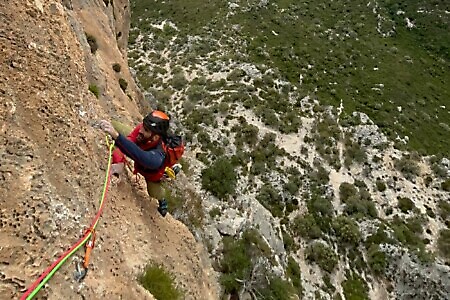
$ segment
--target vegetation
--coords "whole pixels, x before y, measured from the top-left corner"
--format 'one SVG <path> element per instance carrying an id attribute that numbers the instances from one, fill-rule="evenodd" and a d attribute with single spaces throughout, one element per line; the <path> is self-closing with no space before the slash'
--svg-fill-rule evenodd
<path id="1" fill-rule="evenodd" d="M 221 199 L 225 199 L 227 195 L 231 195 L 235 193 L 236 179 L 234 168 L 229 159 L 227 158 L 221 158 L 216 161 L 209 167 L 202 171 L 202 186 L 205 190 L 209 191 L 214 195 Z"/>
<path id="2" fill-rule="evenodd" d="M 450 261 L 450 229 L 444 229 L 439 232 L 439 236 L 437 246 L 438 244 L 439 253 L 448 261 Z"/>
<path id="3" fill-rule="evenodd" d="M 238 295 L 242 288 L 255 294 L 261 295 L 262 299 L 289 299 L 292 295 L 302 293 L 297 284 L 296 288 L 289 282 L 273 276 L 268 269 L 259 264 L 259 257 L 263 257 L 270 258 L 270 251 L 267 245 L 255 230 L 248 230 L 243 233 L 241 238 L 237 239 L 228 236 L 223 238 L 223 257 L 220 263 L 221 276 L 220 281 L 224 289 L 225 294 L 230 295 Z M 299 271 L 296 269 L 291 271 L 294 272 Z"/>
<path id="4" fill-rule="evenodd" d="M 120 77 L 119 82 L 120 87 L 125 93 L 125 89 L 126 90 L 128 86 L 128 82 L 125 79 L 121 78 Z"/>
<path id="5" fill-rule="evenodd" d="M 332 2 L 303 2 L 293 1 L 271 2 L 255 5 L 251 2 L 242 5 L 226 18 L 229 8 L 225 2 L 212 0 L 206 8 L 202 1 L 191 1 L 188 5 L 182 0 L 166 2 L 134 0 L 131 4 L 132 10 L 132 27 L 155 34 L 145 42 L 145 46 L 160 51 L 166 48 L 176 53 L 181 49 L 187 49 L 187 54 L 176 58 L 180 65 L 185 64 L 195 69 L 199 58 L 209 62 L 208 71 L 219 71 L 221 66 L 241 61 L 253 63 L 264 76 L 254 81 L 254 86 L 262 90 L 261 96 L 270 106 L 256 111 L 265 121 L 279 127 L 297 108 L 285 100 L 288 93 L 293 94 L 292 86 L 301 87 L 303 95 L 314 95 L 322 103 L 338 106 L 342 98 L 345 112 L 349 114 L 356 110 L 366 113 L 391 138 L 408 136 L 407 144 L 408 148 L 432 154 L 448 154 L 450 141 L 444 138 L 447 129 L 439 124 L 448 124 L 450 118 L 444 109 L 440 109 L 441 99 L 449 99 L 449 65 L 448 48 L 450 37 L 445 18 L 437 13 L 446 9 L 444 2 L 415 2 L 410 0 L 400 3 L 385 1 L 368 4 L 359 0 L 352 3 L 351 10 L 341 0 Z M 247 82 L 249 74 L 239 68 L 233 68 L 223 86 Z M 178 31 L 169 26 L 159 29 L 149 26 L 149 22 L 159 23 L 167 19 L 174 23 Z M 414 28 L 405 28 L 405 17 L 414 21 Z M 134 45 L 136 34 L 132 29 L 130 35 L 130 44 Z M 276 85 L 279 78 L 289 83 L 282 86 Z M 198 36 L 202 39 L 187 41 L 189 36 Z M 236 33 L 242 43 L 234 42 Z M 238 34 L 232 26 L 239 26 Z M 277 107 L 273 99 L 280 100 Z M 161 65 L 155 57 L 154 64 Z M 270 68 L 275 72 L 265 73 Z"/>
<path id="6" fill-rule="evenodd" d="M 90 45 L 90 50 L 92 54 L 96 54 L 95 53 L 98 49 L 98 44 L 96 38 L 92 35 L 85 32 L 86 37 L 89 47 Z"/>
<path id="7" fill-rule="evenodd" d="M 411 180 L 413 179 L 420 174 L 420 169 L 416 161 L 413 160 L 405 156 L 401 157 L 403 158 L 394 161 L 394 165 L 407 179 Z"/>
<path id="8" fill-rule="evenodd" d="M 162 266 L 152 264 L 146 267 L 144 274 L 139 278 L 139 281 L 145 289 L 149 291 L 156 299 L 161 300 L 171 300 L 182 299 L 183 295 L 174 285 L 174 277 L 170 274 L 164 270 Z"/>
<path id="9" fill-rule="evenodd" d="M 306 258 L 310 261 L 316 263 L 322 269 L 328 272 L 332 272 L 337 265 L 338 261 L 338 257 L 331 248 L 320 242 L 315 242 L 306 249 L 305 254 Z"/>
<path id="10" fill-rule="evenodd" d="M 284 212 L 284 203 L 282 198 L 278 191 L 269 183 L 266 183 L 260 190 L 256 197 L 257 200 L 273 214 L 271 215 L 278 217 L 282 217 Z"/>
<path id="11" fill-rule="evenodd" d="M 301 280 L 301 271 L 299 266 L 296 262 L 292 257 L 288 257 L 288 264 L 286 269 L 286 273 L 287 277 L 291 280 L 292 284 L 296 290 L 297 295 L 299 295 L 301 299 L 302 292 L 303 290 Z"/>
<path id="12" fill-rule="evenodd" d="M 369 299 L 367 283 L 359 276 L 355 274 L 351 275 L 347 274 L 347 279 L 342 283 L 345 299 L 350 300 L 358 300 Z"/>
<path id="13" fill-rule="evenodd" d="M 339 243 L 343 246 L 347 246 L 354 247 L 358 246 L 361 239 L 361 234 L 359 228 L 357 224 L 354 220 L 349 218 L 345 216 L 339 216 L 333 220 L 332 225 Z"/>
<path id="14" fill-rule="evenodd" d="M 96 98 L 98 98 L 100 93 L 98 86 L 94 84 L 89 84 L 88 90 L 96 96 Z"/>
<path id="15" fill-rule="evenodd" d="M 398 197 L 398 207 L 403 213 L 407 213 L 413 209 L 414 208 L 415 208 L 414 202 L 410 199 L 406 197 Z"/>
<path id="16" fill-rule="evenodd" d="M 116 72 L 119 73 L 121 70 L 121 65 L 119 63 L 115 63 L 112 65 L 112 69 Z"/>
<path id="17" fill-rule="evenodd" d="M 449 55 L 450 32 L 443 2 L 405 1 L 396 3 L 384 0 L 369 3 L 357 0 L 349 4 L 343 1 L 240 1 L 236 8 L 223 1 L 180 1 L 132 0 L 131 60 L 142 88 L 153 93 L 159 104 L 181 112 L 179 118 L 184 125 L 197 157 L 206 167 L 202 172 L 202 188 L 223 200 L 236 196 L 237 181 L 246 184 L 242 193 L 250 192 L 276 217 L 281 218 L 284 247 L 288 251 L 295 251 L 297 239 L 310 243 L 307 248 L 308 260 L 313 261 L 327 272 L 332 272 L 338 259 L 336 252 L 344 254 L 353 270 L 383 277 L 390 258 L 381 245 L 386 243 L 399 244 L 423 258 L 427 256 L 425 246 L 429 241 L 421 235 L 427 219 L 420 215 L 412 200 L 405 197 L 398 197 L 398 210 L 390 205 L 383 208 L 393 221 L 380 220 L 369 189 L 364 182 L 344 183 L 339 187 L 339 198 L 343 205 L 338 216 L 333 205 L 335 195 L 330 185 L 329 166 L 339 171 L 343 165 L 351 172 L 362 167 L 362 175 L 371 173 L 372 163 L 382 163 L 387 142 L 371 145 L 373 138 L 360 138 L 359 126 L 366 122 L 353 111 L 365 112 L 397 147 L 410 153 L 394 161 L 394 167 L 411 182 L 421 175 L 418 154 L 436 154 L 430 160 L 433 172 L 425 180 L 426 185 L 449 191 L 450 182 L 441 163 L 442 158 L 450 155 L 450 142 L 448 138 L 450 115 L 442 107 L 444 99 L 450 99 Z M 239 239 L 226 238 L 225 252 L 235 253 L 236 264 L 223 264 L 225 275 L 222 279 L 228 295 L 234 296 L 244 288 L 255 293 L 257 298 L 289 299 L 275 291 L 291 291 L 288 282 L 279 281 L 256 261 L 259 254 L 268 259 L 246 236 Z M 301 116 L 314 117 L 313 130 L 305 136 L 299 158 L 276 146 L 276 140 L 289 141 L 289 133 L 296 133 L 302 125 Z M 346 299 L 367 299 L 367 286 L 361 277 L 352 273 L 342 285 Z M 427 207 L 427 215 L 432 218 L 436 212 L 449 227 L 450 208 L 447 201 L 442 200 L 437 210 Z M 370 185 L 380 197 L 391 185 L 390 180 L 383 176 Z M 364 239 L 358 227 L 365 228 L 366 219 L 379 226 L 377 231 Z M 319 154 L 311 167 L 305 160 L 312 145 Z M 299 205 L 306 205 L 307 211 L 292 219 L 289 215 Z M 324 278 L 323 291 L 315 295 L 319 299 L 322 292 L 332 293 L 329 276 Z M 302 167 L 301 174 L 288 171 L 292 163 Z M 294 279 L 286 273 L 297 294 L 301 290 Z M 416 26 L 406 29 L 404 20 L 410 20 Z M 299 271 L 288 261 L 289 272 L 295 273 Z M 136 60 L 145 53 L 146 64 Z M 370 146 L 376 148 L 380 153 L 365 150 Z M 211 209 L 210 216 L 217 217 L 217 211 Z M 257 275 L 255 280 L 249 280 L 249 274 Z M 139 33 L 145 33 L 143 38 L 136 40 Z M 439 242 L 446 248 L 445 237 Z M 154 25 L 167 21 L 163 27 Z"/>
<path id="18" fill-rule="evenodd" d="M 440 200 L 438 203 L 439 213 L 441 217 L 444 221 L 448 219 L 449 219 L 450 215 L 450 205 L 449 201 L 444 200 Z"/>

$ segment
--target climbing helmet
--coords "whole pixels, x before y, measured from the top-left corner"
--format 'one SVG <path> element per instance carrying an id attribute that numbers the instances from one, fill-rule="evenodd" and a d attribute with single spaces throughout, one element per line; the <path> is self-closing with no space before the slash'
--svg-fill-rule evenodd
<path id="1" fill-rule="evenodd" d="M 169 129 L 169 118 L 164 112 L 156 110 L 154 110 L 144 118 L 143 123 L 143 124 L 146 129 L 151 131 L 159 135 L 164 135 L 166 134 L 168 129 Z"/>

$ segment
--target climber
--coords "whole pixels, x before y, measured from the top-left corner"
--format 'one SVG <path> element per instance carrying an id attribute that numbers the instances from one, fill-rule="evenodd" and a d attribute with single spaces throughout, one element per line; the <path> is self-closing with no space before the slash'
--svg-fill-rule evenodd
<path id="1" fill-rule="evenodd" d="M 149 196 L 158 199 L 158 211 L 164 218 L 167 213 L 168 204 L 165 198 L 165 190 L 161 183 L 165 173 L 165 152 L 162 147 L 162 141 L 167 137 L 169 126 L 169 118 L 163 111 L 154 110 L 143 119 L 143 122 L 138 125 L 130 132 L 130 128 L 118 122 L 102 120 L 99 125 L 102 130 L 111 135 L 114 140 L 117 147 L 113 153 L 113 159 L 111 169 L 111 173 L 118 176 L 123 172 L 126 160 L 124 154 L 134 161 L 134 173 L 139 173 L 144 176 L 147 185 L 147 189 Z"/>

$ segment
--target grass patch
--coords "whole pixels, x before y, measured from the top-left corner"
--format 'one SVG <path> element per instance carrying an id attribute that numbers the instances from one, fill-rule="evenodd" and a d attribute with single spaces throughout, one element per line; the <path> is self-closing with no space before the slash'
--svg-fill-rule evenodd
<path id="1" fill-rule="evenodd" d="M 98 86 L 94 84 L 89 84 L 88 89 L 88 90 L 96 96 L 96 98 L 100 98 L 99 97 L 100 92 Z"/>
<path id="2" fill-rule="evenodd" d="M 175 287 L 173 275 L 167 272 L 162 266 L 152 264 L 147 266 L 143 275 L 139 279 L 140 284 L 154 296 L 158 300 L 173 300 L 182 299 L 183 294 Z"/>

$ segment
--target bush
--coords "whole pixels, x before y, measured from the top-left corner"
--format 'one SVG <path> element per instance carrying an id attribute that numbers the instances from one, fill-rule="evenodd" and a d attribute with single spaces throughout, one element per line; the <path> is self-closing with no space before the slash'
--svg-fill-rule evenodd
<path id="1" fill-rule="evenodd" d="M 295 233 L 298 236 L 303 238 L 314 239 L 320 238 L 322 234 L 320 227 L 317 224 L 315 219 L 313 215 L 309 214 L 308 214 L 304 216 L 297 216 L 293 221 L 292 229 Z"/>
<path id="2" fill-rule="evenodd" d="M 208 168 L 202 171 L 202 186 L 205 190 L 209 191 L 214 195 L 223 200 L 227 195 L 234 194 L 237 181 L 237 179 L 234 168 L 229 159 L 225 157 L 222 157 L 217 160 Z"/>
<path id="3" fill-rule="evenodd" d="M 361 164 L 367 161 L 367 155 L 362 147 L 357 143 L 353 141 L 349 138 L 347 138 L 345 142 L 345 151 L 344 156 L 345 154 L 344 164 L 347 168 L 351 166 L 353 163 L 357 163 Z"/>
<path id="4" fill-rule="evenodd" d="M 89 44 L 91 53 L 94 54 L 98 49 L 98 45 L 95 37 L 94 36 L 87 33 L 85 33 L 88 44 Z"/>
<path id="5" fill-rule="evenodd" d="M 237 240 L 229 236 L 225 236 L 223 239 L 223 256 L 220 262 L 220 269 L 221 273 L 220 281 L 224 288 L 225 293 L 232 294 L 236 294 L 241 288 L 244 283 L 250 278 L 253 265 L 252 259 L 256 259 L 262 255 L 266 256 L 270 253 L 270 249 L 266 243 L 262 239 L 260 235 L 254 230 L 249 230 L 244 232 L 241 238 Z"/>
<path id="6" fill-rule="evenodd" d="M 292 284 L 296 289 L 297 291 L 297 295 L 301 297 L 299 298 L 302 299 L 301 295 L 303 290 L 302 286 L 301 277 L 301 270 L 299 266 L 296 262 L 291 256 L 290 258 L 289 256 L 287 265 L 286 272 L 287 277 L 291 280 Z"/>
<path id="7" fill-rule="evenodd" d="M 356 196 L 358 191 L 354 185 L 350 183 L 344 182 L 340 184 L 339 191 L 340 201 L 345 203 L 350 197 L 354 197 Z"/>
<path id="8" fill-rule="evenodd" d="M 373 202 L 369 200 L 360 199 L 355 197 L 351 197 L 353 198 L 348 199 L 346 203 L 345 208 L 344 210 L 347 215 L 353 216 L 358 219 L 363 218 L 376 218 L 378 215 L 376 208 Z"/>
<path id="9" fill-rule="evenodd" d="M 188 97 L 188 99 L 194 103 L 198 103 L 199 102 L 207 96 L 207 94 L 203 86 L 196 85 L 192 85 L 187 89 L 186 93 Z"/>
<path id="10" fill-rule="evenodd" d="M 119 73 L 121 70 L 121 65 L 119 63 L 115 63 L 112 65 L 112 69 L 116 72 Z"/>
<path id="11" fill-rule="evenodd" d="M 445 181 L 441 183 L 441 186 L 442 190 L 449 192 L 450 192 L 450 179 L 449 179 L 445 180 Z"/>
<path id="12" fill-rule="evenodd" d="M 278 217 L 282 217 L 283 215 L 284 206 L 284 202 L 281 195 L 278 192 L 271 184 L 265 184 L 260 190 L 256 197 L 257 200 L 272 213 L 273 216 Z"/>
<path id="13" fill-rule="evenodd" d="M 385 191 L 387 187 L 385 183 L 381 179 L 377 179 L 376 182 L 376 187 L 379 192 L 381 192 Z"/>
<path id="14" fill-rule="evenodd" d="M 368 291 L 368 287 L 367 284 L 362 278 L 355 274 L 350 275 L 350 277 L 347 273 L 347 278 L 342 284 L 344 295 L 346 300 L 360 300 L 369 299 Z"/>
<path id="15" fill-rule="evenodd" d="M 89 91 L 93 93 L 96 97 L 97 98 L 99 98 L 99 92 L 100 94 L 98 86 L 94 84 L 90 84 L 88 88 Z"/>
<path id="16" fill-rule="evenodd" d="M 414 208 L 415 208 L 415 206 L 414 202 L 410 199 L 406 197 L 399 197 L 398 200 L 398 207 L 402 213 L 407 213 Z"/>
<path id="17" fill-rule="evenodd" d="M 342 245 L 356 247 L 359 243 L 361 239 L 361 234 L 358 227 L 357 223 L 353 220 L 345 216 L 339 216 L 332 221 L 332 226 L 335 231 L 335 234 L 338 240 Z"/>
<path id="18" fill-rule="evenodd" d="M 378 245 L 373 245 L 368 249 L 367 254 L 368 264 L 373 273 L 377 275 L 381 275 L 384 274 L 387 264 L 387 258 L 385 253 L 381 251 L 380 250 Z"/>
<path id="19" fill-rule="evenodd" d="M 394 165 L 396 169 L 400 171 L 406 179 L 411 180 L 413 179 L 420 174 L 420 170 L 419 166 L 417 162 L 406 157 L 402 157 L 401 159 L 398 159 L 394 161 Z"/>
<path id="20" fill-rule="evenodd" d="M 297 294 L 294 288 L 288 281 L 284 280 L 279 277 L 275 276 L 271 276 L 269 280 L 269 284 L 267 288 L 264 288 L 259 291 L 259 294 L 264 295 L 261 299 L 265 299 L 269 300 L 274 299 L 293 299 L 293 296 Z"/>
<path id="21" fill-rule="evenodd" d="M 437 243 L 439 252 L 443 257 L 449 261 L 450 261 L 450 230 L 448 229 L 444 229 L 439 232 L 439 237 Z"/>
<path id="22" fill-rule="evenodd" d="M 182 299 L 182 293 L 174 287 L 174 280 L 173 276 L 165 271 L 161 266 L 149 265 L 146 269 L 144 274 L 139 278 L 139 281 L 145 289 L 149 291 L 156 299 L 161 300 L 169 300 Z"/>
<path id="23" fill-rule="evenodd" d="M 305 253 L 306 259 L 317 264 L 322 269 L 328 272 L 332 272 L 336 267 L 338 262 L 338 258 L 332 249 L 320 242 L 315 242 L 306 249 Z"/>
<path id="24" fill-rule="evenodd" d="M 184 88 L 188 82 L 185 77 L 183 73 L 182 74 L 181 72 L 174 75 L 170 82 L 171 82 L 172 87 L 177 90 L 180 90 Z"/>
<path id="25" fill-rule="evenodd" d="M 120 87 L 125 93 L 126 88 L 127 90 L 128 85 L 127 81 L 125 79 L 121 78 L 120 77 L 119 82 Z"/>
<path id="26" fill-rule="evenodd" d="M 450 204 L 448 201 L 444 200 L 440 200 L 438 203 L 439 213 L 441 217 L 444 221 L 448 219 L 450 216 Z"/>

